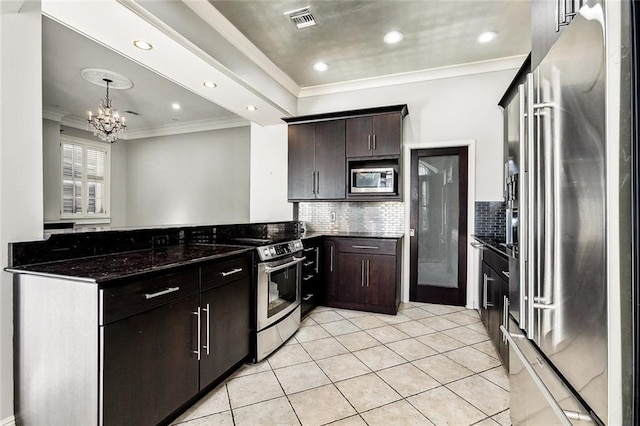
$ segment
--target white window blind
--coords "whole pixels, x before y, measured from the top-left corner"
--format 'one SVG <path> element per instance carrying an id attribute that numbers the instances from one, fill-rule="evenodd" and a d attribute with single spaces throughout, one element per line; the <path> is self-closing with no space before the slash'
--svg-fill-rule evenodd
<path id="1" fill-rule="evenodd" d="M 110 145 L 95 143 L 76 138 L 64 137 L 61 141 L 62 185 L 61 218 L 76 218 L 107 217 L 108 211 L 108 171 L 110 167 Z"/>

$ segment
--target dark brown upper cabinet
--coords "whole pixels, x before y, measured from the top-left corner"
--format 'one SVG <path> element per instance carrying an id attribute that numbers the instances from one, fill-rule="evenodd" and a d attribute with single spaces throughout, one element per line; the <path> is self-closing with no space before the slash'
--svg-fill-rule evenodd
<path id="1" fill-rule="evenodd" d="M 290 125 L 288 129 L 288 200 L 321 200 L 344 199 L 346 195 L 345 126 L 345 120 L 331 120 L 333 121 L 316 122 Z"/>
<path id="2" fill-rule="evenodd" d="M 346 154 L 347 158 L 360 157 L 389 156 L 400 156 L 402 136 L 402 115 L 398 113 L 391 114 L 375 115 L 351 118 L 346 120 Z"/>
<path id="3" fill-rule="evenodd" d="M 402 138 L 402 120 L 408 113 L 407 105 L 389 106 L 285 118 L 282 119 L 289 124 L 288 131 L 288 201 L 335 200 L 347 200 L 348 167 L 377 164 L 378 166 L 399 167 L 400 162 Z M 356 197 L 361 200 L 390 198 L 384 194 L 370 197 Z M 401 199 L 400 194 L 392 194 L 391 199 Z M 380 161 L 386 161 L 383 165 Z"/>
<path id="4" fill-rule="evenodd" d="M 570 23 L 573 15 L 586 2 L 583 0 L 533 0 L 531 3 L 531 32 L 532 38 L 531 65 L 531 69 L 535 69 L 540 63 L 547 53 L 564 30 Z"/>

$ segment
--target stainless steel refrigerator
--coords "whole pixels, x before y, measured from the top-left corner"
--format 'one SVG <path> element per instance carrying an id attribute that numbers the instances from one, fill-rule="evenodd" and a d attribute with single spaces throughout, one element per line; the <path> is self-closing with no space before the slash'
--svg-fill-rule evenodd
<path id="1" fill-rule="evenodd" d="M 633 422 L 633 366 L 631 282 L 632 275 L 630 234 L 632 230 L 631 167 L 631 83 L 631 1 L 587 1 L 541 63 L 519 89 L 522 108 L 520 159 L 520 268 L 516 291 L 509 292 L 514 301 L 508 328 L 501 327 L 510 349 L 511 418 L 513 425 L 590 424 L 621 424 Z"/>

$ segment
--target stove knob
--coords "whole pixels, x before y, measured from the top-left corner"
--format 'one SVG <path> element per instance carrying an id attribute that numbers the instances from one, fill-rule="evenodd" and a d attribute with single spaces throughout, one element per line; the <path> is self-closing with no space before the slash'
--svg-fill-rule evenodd
<path id="1" fill-rule="evenodd" d="M 269 249 L 267 248 L 266 247 L 263 251 L 263 256 L 268 257 L 269 255 Z"/>
<path id="2" fill-rule="evenodd" d="M 269 250 L 271 254 L 272 255 L 276 255 L 276 249 L 273 247 L 272 246 Z"/>

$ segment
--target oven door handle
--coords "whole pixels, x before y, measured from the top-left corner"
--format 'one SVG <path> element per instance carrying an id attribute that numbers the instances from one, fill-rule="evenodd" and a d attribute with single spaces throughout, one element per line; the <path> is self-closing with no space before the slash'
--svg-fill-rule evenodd
<path id="1" fill-rule="evenodd" d="M 274 267 L 265 266 L 265 271 L 266 273 L 270 273 L 287 268 L 288 267 L 299 263 L 306 259 L 306 257 L 301 257 L 299 258 L 293 257 L 294 260 L 281 265 Z"/>

